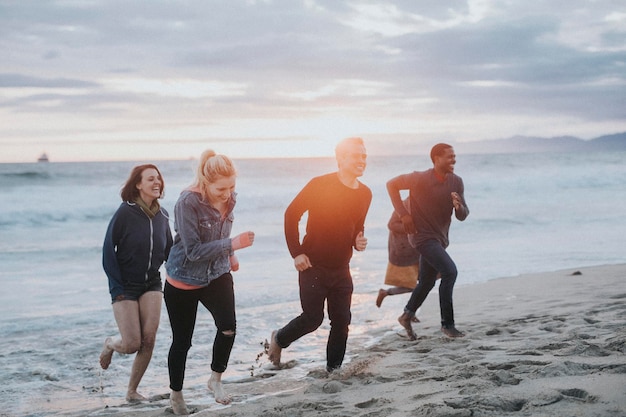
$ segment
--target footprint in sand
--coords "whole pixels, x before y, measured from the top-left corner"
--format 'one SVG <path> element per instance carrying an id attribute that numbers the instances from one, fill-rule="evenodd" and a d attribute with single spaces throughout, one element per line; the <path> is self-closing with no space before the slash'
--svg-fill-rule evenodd
<path id="1" fill-rule="evenodd" d="M 585 402 L 594 402 L 597 400 L 595 396 L 590 395 L 586 390 L 580 389 L 575 388 L 573 389 L 563 389 L 558 391 L 565 396 L 571 399 L 579 400 Z"/>
<path id="2" fill-rule="evenodd" d="M 376 407 L 377 407 L 383 404 L 387 404 L 391 403 L 391 400 L 383 398 L 373 398 L 369 400 L 364 402 L 355 404 L 355 407 L 363 409 L 367 408 Z"/>

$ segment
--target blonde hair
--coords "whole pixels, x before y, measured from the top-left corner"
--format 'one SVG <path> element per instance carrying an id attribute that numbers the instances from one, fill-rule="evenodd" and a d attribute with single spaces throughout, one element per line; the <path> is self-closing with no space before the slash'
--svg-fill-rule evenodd
<path id="1" fill-rule="evenodd" d="M 196 179 L 194 184 L 199 190 L 203 198 L 208 201 L 209 199 L 209 193 L 208 186 L 223 177 L 230 177 L 236 175 L 236 170 L 231 159 L 224 155 L 217 154 L 212 150 L 205 150 L 202 154 L 199 161 L 196 172 Z"/>
<path id="2" fill-rule="evenodd" d="M 358 137 L 350 137 L 342 140 L 336 145 L 335 150 L 335 155 L 336 159 L 338 159 L 348 152 L 351 145 L 355 145 L 364 146 L 364 142 L 362 138 Z"/>

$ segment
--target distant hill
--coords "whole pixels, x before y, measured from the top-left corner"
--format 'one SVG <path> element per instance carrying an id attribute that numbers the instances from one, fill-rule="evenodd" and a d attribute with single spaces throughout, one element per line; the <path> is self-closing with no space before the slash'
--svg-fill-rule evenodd
<path id="1" fill-rule="evenodd" d="M 545 152 L 610 151 L 626 151 L 626 132 L 602 136 L 589 140 L 585 140 L 571 136 L 566 136 L 547 138 L 538 137 L 516 136 L 505 139 L 485 140 L 473 142 L 454 143 L 455 150 L 460 153 L 480 153 Z"/>

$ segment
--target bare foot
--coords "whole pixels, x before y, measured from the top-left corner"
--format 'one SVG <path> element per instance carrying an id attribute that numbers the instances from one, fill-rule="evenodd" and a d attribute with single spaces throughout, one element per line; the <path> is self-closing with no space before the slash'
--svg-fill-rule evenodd
<path id="1" fill-rule="evenodd" d="M 417 337 L 412 328 L 411 321 L 412 323 L 412 316 L 409 316 L 409 314 L 405 312 L 399 318 L 398 316 L 398 321 L 405 329 L 407 333 L 408 338 L 413 341 L 417 339 Z"/>
<path id="2" fill-rule="evenodd" d="M 417 316 L 415 316 L 410 320 L 414 323 L 419 323 L 420 321 Z"/>
<path id="3" fill-rule="evenodd" d="M 442 327 L 441 329 L 444 334 L 449 337 L 453 338 L 464 337 L 465 333 L 460 331 L 453 326 L 451 327 Z"/>
<path id="4" fill-rule="evenodd" d="M 109 347 L 109 345 L 112 341 L 112 337 L 107 337 L 105 340 L 102 352 L 101 353 L 99 359 L 100 364 L 101 368 L 107 370 L 111 362 L 114 351 L 113 349 Z"/>
<path id="5" fill-rule="evenodd" d="M 215 402 L 226 405 L 230 404 L 232 401 L 232 397 L 224 392 L 223 385 L 221 382 L 213 378 L 213 375 L 209 380 L 207 384 L 208 389 L 214 394 Z"/>
<path id="6" fill-rule="evenodd" d="M 131 403 L 147 401 L 147 398 L 135 391 L 132 392 L 127 392 L 126 399 L 129 403 Z"/>
<path id="7" fill-rule="evenodd" d="M 172 411 L 175 415 L 186 415 L 190 414 L 187 408 L 181 391 L 171 391 L 170 398 L 170 404 Z"/>
<path id="8" fill-rule="evenodd" d="M 273 331 L 271 335 L 270 343 L 268 353 L 268 357 L 274 366 L 278 367 L 280 366 L 281 354 L 282 348 L 278 344 L 276 340 L 276 335 L 277 331 Z"/>
<path id="9" fill-rule="evenodd" d="M 381 305 L 384 298 L 388 295 L 387 291 L 383 289 L 379 289 L 378 295 L 376 301 L 376 306 L 380 308 Z"/>

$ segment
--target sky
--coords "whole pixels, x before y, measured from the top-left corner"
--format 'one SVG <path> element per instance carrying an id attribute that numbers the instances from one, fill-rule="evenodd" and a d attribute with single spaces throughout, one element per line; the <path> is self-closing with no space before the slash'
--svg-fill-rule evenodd
<path id="1" fill-rule="evenodd" d="M 331 156 L 338 140 L 351 136 L 363 136 L 369 154 L 406 152 L 407 147 L 427 150 L 436 142 L 454 143 L 525 135 L 547 137 L 570 135 L 585 139 L 626 131 L 626 2 L 605 0 L 457 0 L 340 1 L 335 0 L 0 0 L 0 162 L 33 162 L 44 151 L 54 161 L 193 159 L 208 147 L 235 158 L 301 156 Z"/>

